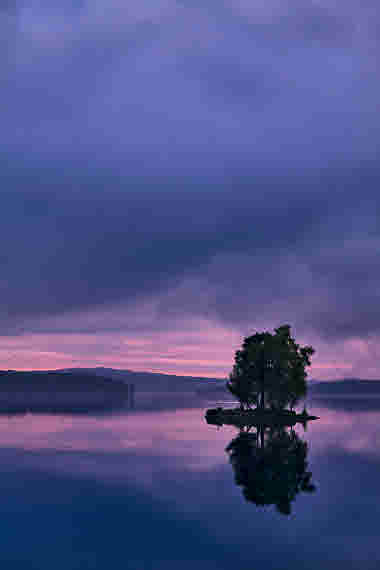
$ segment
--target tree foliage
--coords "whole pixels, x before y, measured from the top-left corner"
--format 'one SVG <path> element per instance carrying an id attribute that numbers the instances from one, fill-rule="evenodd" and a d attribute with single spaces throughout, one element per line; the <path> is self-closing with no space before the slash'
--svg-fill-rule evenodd
<path id="1" fill-rule="evenodd" d="M 256 406 L 263 408 L 267 406 L 275 410 L 283 409 L 287 407 L 293 408 L 306 394 L 306 366 L 311 365 L 311 359 L 314 349 L 310 346 L 300 346 L 291 335 L 289 325 L 283 325 L 273 330 L 274 334 L 267 332 L 256 333 L 244 339 L 241 349 L 235 352 L 235 362 L 227 386 L 230 391 L 239 401 L 242 408 Z"/>

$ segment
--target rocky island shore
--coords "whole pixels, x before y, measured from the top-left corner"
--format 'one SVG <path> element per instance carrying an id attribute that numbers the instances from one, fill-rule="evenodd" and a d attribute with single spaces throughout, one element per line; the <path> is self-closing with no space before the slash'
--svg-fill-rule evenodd
<path id="1" fill-rule="evenodd" d="M 231 409 L 215 408 L 213 409 L 208 409 L 205 416 L 207 423 L 215 425 L 233 425 L 237 427 L 252 426 L 293 426 L 299 423 L 304 424 L 309 421 L 319 419 L 318 416 L 310 415 L 305 411 L 298 413 L 294 411 L 283 410 L 277 411 L 266 409 L 254 409 L 242 410 L 239 408 Z"/>

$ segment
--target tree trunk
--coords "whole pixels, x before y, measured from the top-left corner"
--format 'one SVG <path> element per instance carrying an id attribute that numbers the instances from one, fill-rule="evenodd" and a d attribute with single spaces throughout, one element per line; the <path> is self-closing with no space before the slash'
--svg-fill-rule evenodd
<path id="1" fill-rule="evenodd" d="M 258 435 L 259 445 L 261 449 L 264 449 L 265 442 L 264 441 L 264 427 L 262 426 L 261 425 L 258 429 Z"/>
<path id="2" fill-rule="evenodd" d="M 264 390 L 261 390 L 260 397 L 260 409 L 264 409 L 265 405 L 265 399 Z"/>

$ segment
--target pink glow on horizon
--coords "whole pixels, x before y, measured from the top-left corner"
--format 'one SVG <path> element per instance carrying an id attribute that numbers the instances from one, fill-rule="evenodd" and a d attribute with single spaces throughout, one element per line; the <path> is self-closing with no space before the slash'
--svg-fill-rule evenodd
<path id="1" fill-rule="evenodd" d="M 94 367 L 99 366 L 174 374 L 225 377 L 230 371 L 234 352 L 240 343 L 240 336 L 234 332 L 227 331 L 223 328 L 201 322 L 198 330 L 190 330 L 167 332 L 154 332 L 137 338 L 123 333 L 82 334 L 74 333 L 35 334 L 4 338 L 0 346 L 0 369 L 31 370 L 46 370 L 76 367 Z"/>
<path id="2" fill-rule="evenodd" d="M 119 332 L 104 332 L 99 334 L 87 332 L 67 332 L 37 333 L 2 338 L 0 344 L 0 369 L 29 370 L 49 370 L 65 368 L 89 368 L 102 366 L 123 369 L 202 377 L 226 378 L 231 371 L 235 350 L 240 346 L 244 334 L 240 331 L 228 329 L 220 324 L 202 319 L 193 319 L 188 321 L 176 323 L 170 331 L 150 330 L 148 326 L 138 334 Z M 380 354 L 380 339 L 352 339 L 331 344 L 323 343 L 317 338 L 301 339 L 301 343 L 311 343 L 317 350 L 313 358 L 313 363 L 308 376 L 323 380 L 348 377 L 380 378 L 379 358 Z"/>

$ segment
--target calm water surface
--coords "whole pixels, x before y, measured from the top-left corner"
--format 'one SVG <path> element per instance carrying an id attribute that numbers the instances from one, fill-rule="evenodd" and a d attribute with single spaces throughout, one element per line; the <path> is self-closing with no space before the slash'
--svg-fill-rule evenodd
<path id="1" fill-rule="evenodd" d="M 36 570 L 107 569 L 228 569 L 232 568 L 269 569 L 355 569 L 370 570 L 380 568 L 380 402 L 323 401 L 311 403 L 311 410 L 321 416 L 321 420 L 309 424 L 307 431 L 297 428 L 298 437 L 307 443 L 307 470 L 311 472 L 316 491 L 298 493 L 291 505 L 292 514 L 285 516 L 274 506 L 260 507 L 244 499 L 242 486 L 236 484 L 236 472 L 225 449 L 238 434 L 236 429 L 206 425 L 204 410 L 215 402 L 157 399 L 136 399 L 136 409 L 121 414 L 99 417 L 50 414 L 0 417 L 2 513 L 0 558 L 3 568 Z"/>

